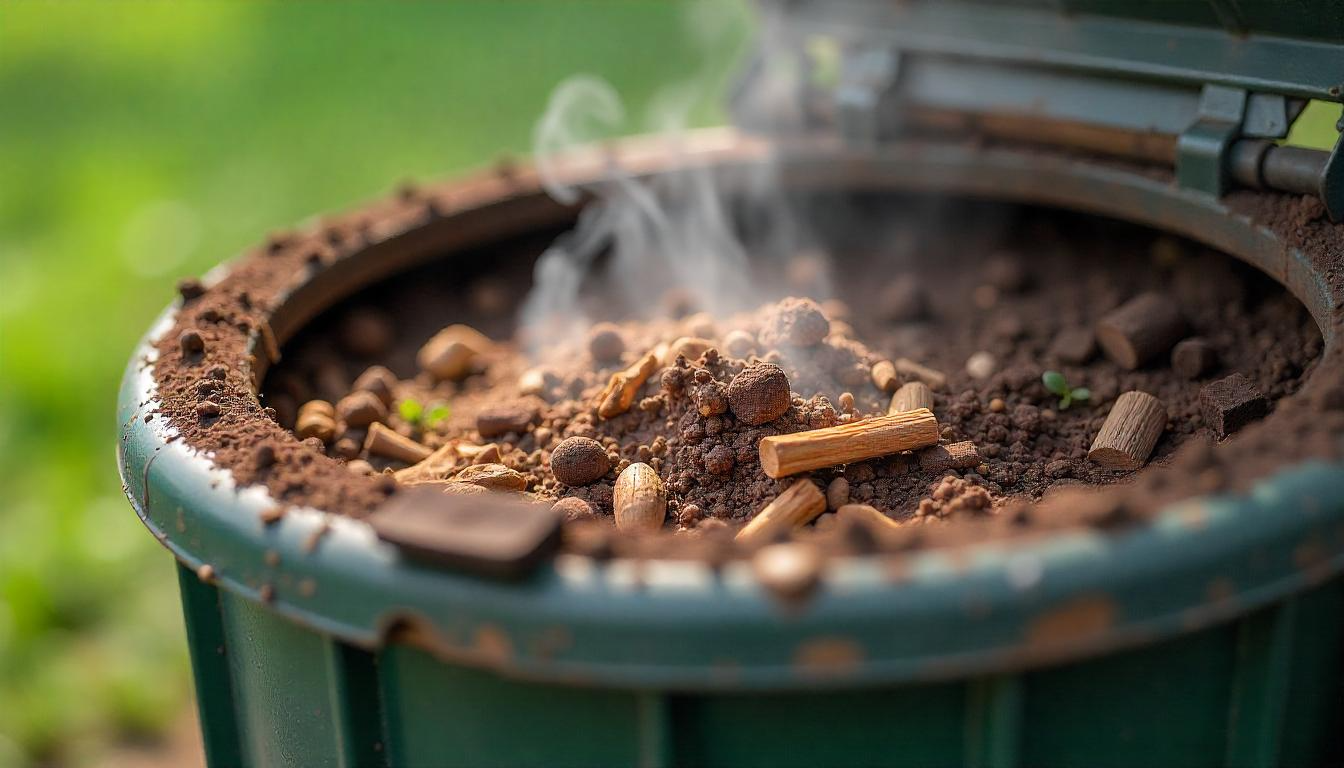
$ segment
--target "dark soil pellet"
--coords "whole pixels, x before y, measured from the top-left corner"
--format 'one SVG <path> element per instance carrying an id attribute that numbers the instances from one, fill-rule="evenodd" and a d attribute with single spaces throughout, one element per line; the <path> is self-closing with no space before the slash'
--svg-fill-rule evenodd
<path id="1" fill-rule="evenodd" d="M 748 425 L 761 425 L 777 419 L 787 412 L 791 404 L 790 381 L 778 364 L 760 363 L 745 368 L 731 380 L 726 393 L 728 404 L 737 419 Z"/>
<path id="2" fill-rule="evenodd" d="M 201 355 L 205 350 L 205 343 L 203 338 L 197 330 L 193 329 L 189 329 L 182 332 L 179 336 L 179 344 L 182 352 L 185 356 L 192 357 Z"/>
<path id="3" fill-rule="evenodd" d="M 590 438 L 577 436 L 567 438 L 559 443 L 551 454 L 551 469 L 557 481 L 570 486 L 582 486 L 597 481 L 606 475 L 611 469 L 611 462 L 602 444 Z"/>

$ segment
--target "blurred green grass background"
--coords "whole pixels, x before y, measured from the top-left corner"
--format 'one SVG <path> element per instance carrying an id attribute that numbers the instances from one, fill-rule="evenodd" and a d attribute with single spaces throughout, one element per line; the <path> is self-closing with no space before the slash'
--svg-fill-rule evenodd
<path id="1" fill-rule="evenodd" d="M 114 400 L 119 379 L 138 337 L 171 299 L 176 278 L 203 272 L 279 227 L 386 193 L 400 180 L 438 176 L 489 163 L 502 153 L 525 153 L 551 88 L 572 73 L 592 73 L 609 79 L 637 117 L 662 89 L 701 72 L 710 84 L 728 70 L 748 26 L 741 4 L 609 1 L 511 2 L 310 3 L 44 2 L 0 4 L 0 485 L 6 497 L 0 512 L 0 765 L 101 764 L 102 749 L 112 740 L 151 736 L 185 709 L 189 676 L 171 559 L 141 527 L 123 497 L 114 468 Z M 705 98 L 692 113 L 693 123 L 717 120 L 716 99 Z M 685 31 L 688 13 L 720 40 L 699 40 Z"/>
<path id="2" fill-rule="evenodd" d="M 0 515 L 0 765 L 97 764 L 109 741 L 154 735 L 184 709 L 189 693 L 188 671 L 171 560 L 141 528 L 122 496 L 114 470 L 113 403 L 119 378 L 136 340 L 170 298 L 177 277 L 201 273 L 277 228 L 381 194 L 405 178 L 440 176 L 530 148 L 532 127 L 553 87 L 569 74 L 587 72 L 610 79 L 637 116 L 666 87 L 696 71 L 721 84 L 747 31 L 743 6 L 711 0 L 699 10 L 700 27 L 722 36 L 707 43 L 685 33 L 686 3 L 610 0 L 533 2 L 311 3 L 42 2 L 0 4 L 0 485 L 7 497 Z M 1292 135 L 1293 142 L 1321 147 L 1333 140 L 1338 106 L 1314 105 Z M 713 87 L 691 115 L 693 124 L 718 120 Z"/>

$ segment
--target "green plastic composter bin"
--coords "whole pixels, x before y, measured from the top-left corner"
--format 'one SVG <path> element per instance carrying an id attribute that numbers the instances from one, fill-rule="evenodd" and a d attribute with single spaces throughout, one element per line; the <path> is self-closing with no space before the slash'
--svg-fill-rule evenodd
<path id="1" fill-rule="evenodd" d="M 151 369 L 135 361 L 120 394 L 121 472 L 138 515 L 176 556 L 208 757 L 214 766 L 927 765 L 1276 765 L 1341 764 L 1341 566 L 1344 562 L 1344 467 L 1316 462 L 1283 469 L 1244 495 L 1198 499 L 1169 509 L 1148 525 L 1110 535 L 1075 531 L 1024 544 L 846 560 L 830 564 L 814 600 L 786 610 L 757 584 L 748 565 L 554 559 L 515 583 L 416 565 L 358 522 L 298 509 L 270 527 L 259 522 L 268 498 L 257 488 L 241 492 L 208 460 L 172 440 L 165 421 L 138 418 L 156 403 Z M 1105 213 L 1204 241 L 1258 266 L 1291 288 L 1324 327 L 1343 302 L 1316 266 L 1274 234 L 1226 207 L 1219 193 L 1239 183 L 1319 195 L 1338 219 L 1341 169 L 1332 154 L 1275 147 L 1306 99 L 1338 100 L 1344 76 L 1344 12 L 1328 3 L 1142 3 L 1151 20 L 1121 18 L 1125 4 L 1085 2 L 975 4 L 936 1 L 790 3 L 739 89 L 738 123 L 782 128 L 777 161 L 785 184 L 954 193 Z M 524 172 L 504 184 L 464 184 L 431 222 L 375 238 L 366 249 L 317 273 L 271 319 L 282 342 L 327 303 L 396 269 L 564 220 Z M 924 109 L 1035 118 L 1044 135 L 1061 124 L 1097 128 L 1050 137 L 1074 145 L 1069 152 L 909 137 L 907 117 Z M 838 83 L 802 77 L 797 108 L 758 119 L 770 105 L 751 105 L 763 78 L 788 76 L 790 57 L 827 48 L 841 52 Z M 731 128 L 692 136 L 677 162 L 733 169 L 762 161 L 757 144 Z M 636 141 L 615 149 L 651 175 L 674 167 Z M 1095 159 L 1098 150 L 1144 157 L 1146 164 Z M 1325 355 L 1339 355 L 1341 339 L 1326 331 Z M 1100 135 L 1135 139 L 1080 149 Z M 331 529 L 315 549 L 306 542 L 324 524 Z"/>

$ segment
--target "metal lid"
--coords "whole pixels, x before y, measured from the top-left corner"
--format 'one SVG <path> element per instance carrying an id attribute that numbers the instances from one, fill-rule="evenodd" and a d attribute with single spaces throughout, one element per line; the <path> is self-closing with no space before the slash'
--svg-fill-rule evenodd
<path id="1" fill-rule="evenodd" d="M 858 0 L 764 0 L 764 33 L 733 101 L 738 123 L 751 130 L 833 132 L 850 144 L 871 144 L 914 131 L 961 131 L 1072 147 L 1172 166 L 1181 185 L 1217 196 L 1235 184 L 1319 195 L 1337 221 L 1344 213 L 1344 170 L 1331 153 L 1275 148 L 1309 100 L 1344 102 L 1344 6 L 1328 2 L 1248 3 L 1226 0 L 1133 3 L 1104 0 L 907 0 L 899 3 Z"/>

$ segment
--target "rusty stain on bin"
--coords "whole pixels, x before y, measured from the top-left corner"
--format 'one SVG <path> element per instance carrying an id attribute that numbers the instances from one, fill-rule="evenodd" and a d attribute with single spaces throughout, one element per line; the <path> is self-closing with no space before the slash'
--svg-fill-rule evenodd
<path id="1" fill-rule="evenodd" d="M 799 644 L 793 656 L 793 665 L 800 675 L 811 677 L 820 676 L 841 676 L 853 674 L 860 669 L 867 655 L 862 647 L 854 640 L 842 637 L 821 637 L 805 640 Z"/>
<path id="2" fill-rule="evenodd" d="M 1074 599 L 1037 616 L 1026 625 L 1025 638 L 1028 647 L 1042 647 L 1063 646 L 1091 639 L 1103 634 L 1115 624 L 1119 612 L 1114 601 L 1108 595 L 1090 595 Z"/>

